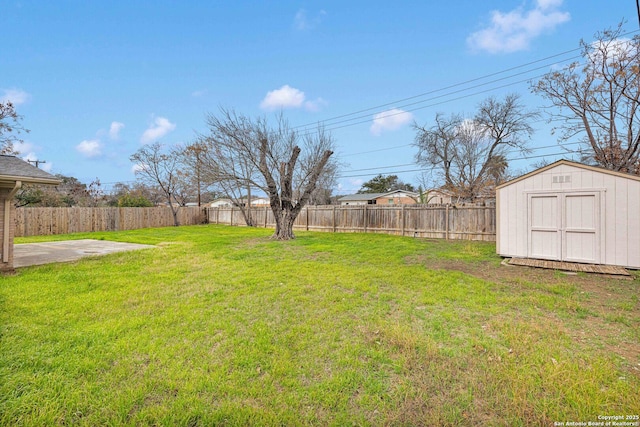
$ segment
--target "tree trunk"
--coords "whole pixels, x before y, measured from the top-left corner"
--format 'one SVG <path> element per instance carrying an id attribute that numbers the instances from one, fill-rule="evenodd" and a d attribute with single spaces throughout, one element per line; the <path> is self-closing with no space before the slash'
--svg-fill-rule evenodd
<path id="1" fill-rule="evenodd" d="M 174 222 L 174 226 L 179 226 L 178 213 L 179 207 L 175 208 L 174 209 L 173 205 L 170 205 L 170 209 L 171 207 Z"/>
<path id="2" fill-rule="evenodd" d="M 296 218 L 299 213 L 299 209 L 290 210 L 284 209 L 280 210 L 272 209 L 275 218 L 276 224 L 276 228 L 274 233 L 271 238 L 277 240 L 287 240 L 296 239 L 293 231 L 293 226 Z"/>

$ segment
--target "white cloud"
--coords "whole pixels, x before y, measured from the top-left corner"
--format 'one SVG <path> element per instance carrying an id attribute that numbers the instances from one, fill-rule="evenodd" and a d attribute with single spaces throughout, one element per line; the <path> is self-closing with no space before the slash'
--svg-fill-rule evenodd
<path id="1" fill-rule="evenodd" d="M 205 89 L 201 90 L 196 90 L 191 93 L 191 96 L 194 97 L 198 98 L 204 96 L 207 92 L 207 90 L 203 90 Z"/>
<path id="2" fill-rule="evenodd" d="M 34 151 L 32 151 L 24 152 L 26 151 L 20 151 L 19 154 L 21 157 L 21 159 L 27 162 L 33 162 L 39 159 L 37 155 Z"/>
<path id="3" fill-rule="evenodd" d="M 119 133 L 125 126 L 122 122 L 113 121 L 110 126 L 109 133 L 109 137 L 113 140 L 118 140 L 120 136 Z"/>
<path id="4" fill-rule="evenodd" d="M 359 179 L 349 179 L 348 181 L 351 187 L 351 188 L 355 188 L 359 189 L 361 188 L 363 183 L 365 182 L 363 181 L 365 180 L 357 178 Z"/>
<path id="5" fill-rule="evenodd" d="M 135 174 L 139 172 L 144 171 L 146 168 L 146 166 L 142 164 L 134 164 L 131 168 L 131 172 Z"/>
<path id="6" fill-rule="evenodd" d="M 318 26 L 322 21 L 326 13 L 324 10 L 320 10 L 313 18 L 309 18 L 305 9 L 299 9 L 294 18 L 294 28 L 301 31 L 310 30 Z"/>
<path id="7" fill-rule="evenodd" d="M 30 152 L 25 154 L 22 158 L 22 160 L 33 163 L 31 164 L 35 166 L 36 166 L 40 169 L 46 172 L 51 172 L 53 167 L 53 163 L 45 161 L 37 161 L 39 160 L 37 154 L 33 152 Z"/>
<path id="8" fill-rule="evenodd" d="M 36 153 L 36 151 L 40 149 L 33 144 L 25 141 L 14 144 L 14 149 L 18 152 L 18 156 L 19 156 L 25 161 L 30 161 L 34 162 L 40 159 Z M 47 172 L 51 172 L 53 164 L 51 162 L 39 161 L 37 167 Z"/>
<path id="9" fill-rule="evenodd" d="M 260 108 L 266 110 L 275 110 L 281 108 L 298 108 L 303 105 L 305 98 L 305 93 L 288 85 L 285 85 L 280 88 L 269 92 L 267 94 L 260 104 Z"/>
<path id="10" fill-rule="evenodd" d="M 11 89 L 4 89 L 4 95 L 0 98 L 0 102 L 4 102 L 11 101 L 15 106 L 26 103 L 29 100 L 31 96 L 26 92 L 22 90 L 13 88 Z"/>
<path id="11" fill-rule="evenodd" d="M 162 117 L 158 117 L 154 120 L 154 124 L 149 127 L 143 134 L 140 141 L 144 144 L 155 142 L 176 128 L 176 124 L 170 122 L 167 118 Z"/>
<path id="12" fill-rule="evenodd" d="M 315 100 L 306 100 L 305 92 L 287 85 L 283 85 L 281 88 L 268 92 L 264 99 L 260 102 L 260 108 L 264 110 L 271 111 L 289 108 L 303 108 L 308 111 L 315 112 L 319 111 L 324 106 L 328 103 L 320 97 Z"/>
<path id="13" fill-rule="evenodd" d="M 35 146 L 31 143 L 22 141 L 15 143 L 13 148 L 17 151 L 19 155 L 24 155 L 29 152 L 29 155 L 36 155 L 32 152 L 35 150 Z M 35 160 L 35 158 L 33 158 L 29 157 L 29 160 Z"/>
<path id="14" fill-rule="evenodd" d="M 384 131 L 395 130 L 413 121 L 414 117 L 411 113 L 398 109 L 391 109 L 374 115 L 373 122 L 370 128 L 370 132 L 375 136 L 379 136 Z"/>
<path id="15" fill-rule="evenodd" d="M 467 39 L 467 45 L 475 51 L 485 51 L 493 54 L 502 53 L 510 53 L 528 49 L 532 40 L 545 32 L 551 31 L 561 24 L 570 20 L 570 13 L 557 10 L 562 6 L 562 0 L 537 0 L 535 6 L 529 10 L 525 10 L 521 7 L 505 13 L 496 10 L 492 11 L 491 25 L 489 27 L 473 33 Z"/>
<path id="16" fill-rule="evenodd" d="M 324 99 L 320 98 L 315 99 L 317 100 L 311 101 L 306 101 L 305 100 L 304 107 L 307 111 L 314 112 L 320 111 L 321 109 L 327 105 L 327 103 Z"/>
<path id="17" fill-rule="evenodd" d="M 75 148 L 79 152 L 83 155 L 88 158 L 99 157 L 102 153 L 102 145 L 99 140 L 84 140 L 78 144 Z"/>
<path id="18" fill-rule="evenodd" d="M 629 38 L 620 38 L 618 39 L 606 41 L 600 40 L 591 43 L 592 50 L 588 54 L 589 59 L 599 67 L 605 59 L 608 64 L 614 61 L 629 62 L 631 58 L 638 54 L 635 50 L 635 44 Z"/>

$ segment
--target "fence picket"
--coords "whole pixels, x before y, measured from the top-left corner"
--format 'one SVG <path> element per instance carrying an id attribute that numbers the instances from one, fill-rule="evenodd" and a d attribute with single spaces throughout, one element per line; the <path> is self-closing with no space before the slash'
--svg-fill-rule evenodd
<path id="1" fill-rule="evenodd" d="M 495 219 L 495 207 L 489 206 L 412 206 L 377 206 L 373 205 L 351 206 L 337 206 L 306 206 L 294 223 L 294 229 L 334 232 L 361 232 L 403 235 L 409 234 L 415 237 L 496 241 Z M 232 221 L 229 212 L 237 213 L 231 208 L 206 208 L 208 222 L 241 226 L 245 224 L 241 218 L 235 217 Z M 266 216 L 272 212 L 264 210 L 266 220 L 255 222 L 264 228 L 273 227 L 273 222 L 267 222 Z M 262 212 L 262 208 L 254 208 L 251 212 L 257 214 Z M 413 229 L 409 230 L 409 224 L 413 224 Z"/>
<path id="2" fill-rule="evenodd" d="M 141 228 L 164 227 L 174 225 L 173 216 L 169 207 L 134 208 L 102 207 L 86 208 L 75 207 L 60 208 L 21 207 L 16 209 L 16 220 L 15 237 L 62 234 L 82 232 L 130 230 Z M 193 207 L 181 207 L 178 212 L 178 218 L 181 225 L 191 225 L 204 223 L 206 218 L 203 208 Z"/>

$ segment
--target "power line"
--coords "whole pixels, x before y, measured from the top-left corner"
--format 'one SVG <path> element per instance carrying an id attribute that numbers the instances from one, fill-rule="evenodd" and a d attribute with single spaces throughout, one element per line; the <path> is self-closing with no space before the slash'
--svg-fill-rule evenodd
<path id="1" fill-rule="evenodd" d="M 340 156 L 343 157 L 347 157 L 357 155 L 367 154 L 377 152 L 393 150 L 400 148 L 408 147 L 414 145 L 412 144 L 406 144 L 404 145 L 391 147 L 373 150 L 355 153 L 353 153 Z"/>
<path id="2" fill-rule="evenodd" d="M 568 154 L 577 154 L 582 152 L 580 151 L 566 151 L 566 152 L 547 154 L 540 155 L 536 156 L 531 156 L 518 159 L 508 159 L 508 161 L 521 160 L 549 157 L 558 156 Z M 419 168 L 417 169 L 399 170 L 386 172 L 388 174 L 395 174 L 425 171 L 426 168 Z M 351 178 L 355 177 L 376 176 L 380 173 L 368 173 L 366 174 L 344 175 L 340 175 L 339 178 Z"/>
<path id="3" fill-rule="evenodd" d="M 579 47 L 510 68 L 472 79 L 395 101 L 363 109 L 350 113 L 332 117 L 318 122 L 295 126 L 291 129 L 304 128 L 304 135 L 313 135 L 318 130 L 308 130 L 308 126 L 319 125 L 327 126 L 323 130 L 330 131 L 371 122 L 371 114 L 361 115 L 362 113 L 393 105 L 400 109 L 447 97 L 452 95 L 506 80 L 551 66 L 556 62 L 543 64 L 543 65 L 486 82 L 449 92 L 422 100 L 404 104 L 401 103 L 454 88 L 502 74 L 572 53 L 583 49 Z M 524 79 L 458 97 L 398 112 L 390 113 L 376 118 L 387 118 L 427 108 L 489 92 L 540 78 L 548 73 L 544 73 Z M 582 55 L 576 55 L 562 60 L 564 62 L 578 58 Z M 636 33 L 640 30 L 636 30 L 619 35 L 622 37 Z M 357 116 L 348 119 L 344 119 L 351 116 Z"/>
<path id="4" fill-rule="evenodd" d="M 523 64 L 464 81 L 447 86 L 422 93 L 416 95 L 366 108 L 350 113 L 332 117 L 321 121 L 321 123 L 325 123 L 362 113 L 406 102 L 411 100 L 441 92 L 461 86 L 467 85 L 479 81 L 502 74 L 555 58 L 578 51 L 582 48 L 575 48 L 543 58 Z M 317 122 L 294 126 L 293 129 L 304 128 L 316 125 Z M 546 64 L 528 71 L 517 73 L 517 75 L 547 67 L 551 64 Z M 510 77 L 508 76 L 497 80 L 499 81 Z M 580 56 L 575 56 L 568 59 L 574 59 Z M 481 85 L 471 86 L 471 88 L 480 86 Z"/>
<path id="5" fill-rule="evenodd" d="M 363 172 L 373 170 L 378 170 L 402 167 L 416 165 L 416 163 L 408 163 L 404 164 L 390 165 L 359 169 L 352 169 L 347 171 L 346 173 L 359 172 Z M 553 153 L 554 154 L 545 154 L 532 156 L 530 155 L 522 155 L 522 157 L 514 157 L 506 159 L 509 162 L 521 160 L 526 160 L 539 158 L 549 156 L 555 156 L 563 153 Z M 532 148 L 529 151 L 538 151 L 543 149 L 554 148 L 558 146 L 558 144 Z M 580 153 L 580 150 L 566 150 L 564 153 L 572 154 Z M 386 172 L 387 174 L 410 172 L 416 171 L 412 169 L 408 171 L 398 171 Z M 566 146 L 582 144 L 581 142 L 570 143 L 562 144 L 563 147 Z M 366 175 L 378 175 L 379 173 L 374 174 L 363 174 Z M 343 177 L 353 177 L 351 176 L 340 176 Z M 424 169 L 418 169 L 417 171 L 419 171 Z M 360 176 L 359 174 L 354 176 Z"/>

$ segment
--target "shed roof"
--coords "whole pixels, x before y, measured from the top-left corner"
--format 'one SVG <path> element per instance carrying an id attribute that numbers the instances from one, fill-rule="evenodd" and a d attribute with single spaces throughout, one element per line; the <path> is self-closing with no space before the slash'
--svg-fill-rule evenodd
<path id="1" fill-rule="evenodd" d="M 14 156 L 0 155 L 0 185 L 12 184 L 18 181 L 25 183 L 41 184 L 58 185 L 61 181 L 54 176 Z"/>
<path id="2" fill-rule="evenodd" d="M 622 172 L 614 171 L 605 168 L 594 166 L 584 164 L 563 159 L 561 159 L 553 163 L 506 182 L 496 187 L 496 190 L 500 189 L 535 175 L 561 165 L 567 165 L 591 171 L 593 171 L 621 177 L 633 180 L 640 181 L 640 176 Z"/>

